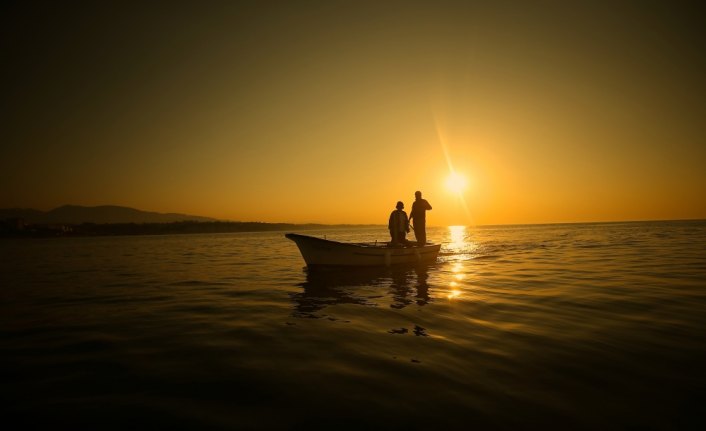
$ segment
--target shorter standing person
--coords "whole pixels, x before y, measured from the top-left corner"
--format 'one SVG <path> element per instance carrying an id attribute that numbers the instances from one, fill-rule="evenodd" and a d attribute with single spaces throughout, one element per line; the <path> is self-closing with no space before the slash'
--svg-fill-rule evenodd
<path id="1" fill-rule="evenodd" d="M 405 237 L 406 233 L 410 231 L 408 217 L 406 213 L 403 209 L 405 205 L 399 200 L 396 205 L 396 209 L 392 211 L 389 218 L 388 227 L 391 237 L 391 245 L 404 245 L 406 241 Z"/>
<path id="2" fill-rule="evenodd" d="M 426 244 L 426 233 L 425 229 L 426 221 L 426 211 L 433 209 L 426 199 L 422 199 L 422 195 L 421 191 L 415 191 L 415 201 L 413 204 L 409 219 L 410 224 L 414 219 L 413 226 L 415 235 L 418 245 L 422 246 Z"/>

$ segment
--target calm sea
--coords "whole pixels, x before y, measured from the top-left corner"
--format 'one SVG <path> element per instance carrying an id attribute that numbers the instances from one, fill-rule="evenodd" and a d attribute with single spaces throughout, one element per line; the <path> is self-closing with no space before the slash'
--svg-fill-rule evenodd
<path id="1" fill-rule="evenodd" d="M 0 344 L 3 429 L 61 428 L 76 429 L 461 429 L 466 430 L 567 429 L 617 430 L 628 429 L 705 429 L 703 396 L 706 389 L 706 221 L 689 222 L 429 228 L 429 240 L 443 244 L 437 264 L 416 268 L 307 272 L 296 246 L 279 232 L 263 233 L 0 240 Z M 313 235 L 337 240 L 387 240 L 387 232 L 383 228 L 309 231 Z"/>

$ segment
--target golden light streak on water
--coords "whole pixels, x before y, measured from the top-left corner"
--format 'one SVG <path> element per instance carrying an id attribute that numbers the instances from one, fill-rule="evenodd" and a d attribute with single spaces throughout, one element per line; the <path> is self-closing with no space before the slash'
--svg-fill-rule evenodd
<path id="1" fill-rule="evenodd" d="M 447 236 L 444 242 L 444 252 L 447 253 L 449 263 L 452 264 L 451 271 L 455 273 L 467 273 L 464 264 L 468 264 L 469 260 L 473 258 L 480 246 L 479 243 L 471 238 L 472 233 L 471 228 L 464 226 L 447 226 Z"/>
<path id="2" fill-rule="evenodd" d="M 452 290 L 448 295 L 448 299 L 457 299 L 461 294 L 461 292 L 457 290 Z"/>
<path id="3" fill-rule="evenodd" d="M 463 250 L 466 246 L 465 238 L 466 236 L 466 226 L 449 226 L 450 242 L 447 247 L 454 252 L 459 252 Z M 459 270 L 462 268 L 456 268 Z M 461 263 L 456 263 L 459 265 Z"/>

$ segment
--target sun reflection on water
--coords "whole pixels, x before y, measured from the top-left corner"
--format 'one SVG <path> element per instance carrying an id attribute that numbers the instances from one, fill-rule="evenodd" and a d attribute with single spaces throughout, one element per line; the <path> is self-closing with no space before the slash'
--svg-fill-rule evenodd
<path id="1" fill-rule="evenodd" d="M 461 292 L 458 290 L 451 290 L 447 295 L 448 299 L 457 299 L 459 296 L 460 298 Z"/>
<path id="2" fill-rule="evenodd" d="M 464 276 L 461 271 L 463 270 L 463 266 L 460 262 L 456 262 L 451 266 L 452 278 L 453 278 L 449 283 L 449 292 L 447 293 L 447 297 L 449 300 L 458 298 L 461 296 L 461 292 L 458 281 L 463 280 Z"/>
<path id="3" fill-rule="evenodd" d="M 448 285 L 448 290 L 445 295 L 448 300 L 456 300 L 463 299 L 468 293 L 466 291 L 468 287 L 466 282 L 467 272 L 466 264 L 471 258 L 471 253 L 477 246 L 472 242 L 467 240 L 468 234 L 466 226 L 448 226 L 448 241 L 446 244 L 446 249 L 449 257 L 450 271 Z"/>
<path id="4" fill-rule="evenodd" d="M 448 226 L 446 236 L 444 243 L 444 251 L 447 257 L 448 255 L 447 261 L 463 261 L 471 259 L 475 253 L 479 250 L 480 245 L 477 241 L 473 241 L 471 229 L 465 226 Z"/>
<path id="5" fill-rule="evenodd" d="M 465 237 L 466 237 L 466 226 L 449 226 L 450 241 L 448 245 L 449 249 L 456 252 L 461 251 L 466 247 Z"/>

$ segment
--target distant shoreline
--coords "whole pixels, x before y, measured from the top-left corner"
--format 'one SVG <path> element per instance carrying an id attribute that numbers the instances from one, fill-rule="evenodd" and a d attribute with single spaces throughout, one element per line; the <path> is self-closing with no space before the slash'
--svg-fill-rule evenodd
<path id="1" fill-rule="evenodd" d="M 371 225 L 363 224 L 359 225 L 345 224 L 334 225 L 251 222 L 226 222 L 222 221 L 206 222 L 192 221 L 157 223 L 99 223 L 63 224 L 17 224 L 10 221 L 4 221 L 0 227 L 0 237 L 5 238 L 66 237 L 152 235 L 192 234 L 207 233 L 271 232 L 276 231 L 328 229 L 335 228 L 354 228 L 379 227 L 383 225 Z"/>

